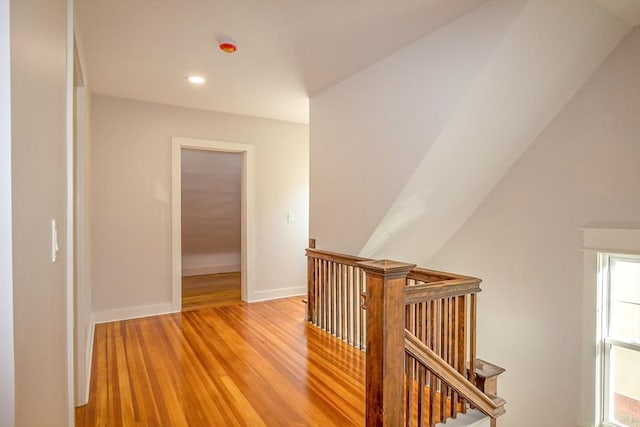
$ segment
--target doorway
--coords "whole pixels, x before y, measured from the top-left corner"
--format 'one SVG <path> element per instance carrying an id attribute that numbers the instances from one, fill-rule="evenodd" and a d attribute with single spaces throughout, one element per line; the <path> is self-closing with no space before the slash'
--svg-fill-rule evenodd
<path id="1" fill-rule="evenodd" d="M 253 254 L 253 149 L 252 145 L 173 137 L 172 142 L 172 251 L 173 289 L 172 302 L 174 311 L 250 300 L 253 293 L 252 266 Z"/>
<path id="2" fill-rule="evenodd" d="M 196 149 L 181 148 L 181 211 L 182 311 L 200 308 L 233 304 L 241 301 L 241 235 L 241 190 L 242 154 L 238 153 Z"/>

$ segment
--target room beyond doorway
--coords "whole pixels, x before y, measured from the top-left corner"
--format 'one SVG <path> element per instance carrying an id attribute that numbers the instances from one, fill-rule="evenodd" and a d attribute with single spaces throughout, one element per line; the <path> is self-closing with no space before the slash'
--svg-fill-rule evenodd
<path id="1" fill-rule="evenodd" d="M 242 273 L 235 276 L 240 285 L 240 297 L 242 301 L 250 301 L 253 293 L 252 264 L 253 252 L 253 147 L 248 144 L 242 144 L 173 137 L 172 142 L 172 230 L 173 309 L 178 312 L 182 310 L 183 277 L 215 275 L 223 273 Z M 184 282 L 201 282 L 199 293 L 204 289 L 203 280 L 190 279 Z"/>
<path id="2" fill-rule="evenodd" d="M 242 193 L 242 154 L 209 150 L 181 148 L 181 252 L 182 274 L 182 299 L 183 309 L 191 309 L 197 307 L 239 302 L 241 285 L 241 215 Z"/>

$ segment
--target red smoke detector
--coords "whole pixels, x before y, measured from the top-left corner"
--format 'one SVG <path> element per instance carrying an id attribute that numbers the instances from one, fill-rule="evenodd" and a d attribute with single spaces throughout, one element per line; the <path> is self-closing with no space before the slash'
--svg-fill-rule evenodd
<path id="1" fill-rule="evenodd" d="M 235 43 L 228 41 L 222 41 L 224 42 L 219 42 L 219 47 L 223 52 L 228 53 L 233 53 L 237 51 L 237 46 Z"/>

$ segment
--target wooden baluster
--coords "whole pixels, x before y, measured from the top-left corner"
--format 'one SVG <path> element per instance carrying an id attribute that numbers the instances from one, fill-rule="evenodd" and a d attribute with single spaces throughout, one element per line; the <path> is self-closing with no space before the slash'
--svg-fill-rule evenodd
<path id="1" fill-rule="evenodd" d="M 448 345 L 447 334 L 446 335 L 447 329 L 448 319 L 445 301 L 445 299 L 440 299 L 441 321 L 440 333 L 441 337 L 440 353 L 440 357 L 446 361 L 446 354 Z M 440 420 L 443 421 L 446 419 L 446 397 L 448 390 L 448 386 L 444 381 L 440 381 Z"/>
<path id="2" fill-rule="evenodd" d="M 455 300 L 454 298 L 447 298 L 447 304 L 449 312 L 449 323 L 447 336 L 448 346 L 448 357 L 449 365 L 455 367 L 455 361 L 457 360 L 455 352 L 455 332 L 456 328 L 455 325 L 456 321 Z M 449 407 L 449 415 L 453 417 L 456 413 L 455 409 L 454 409 L 456 401 L 453 394 L 453 390 L 450 386 L 447 395 L 448 399 L 447 404 Z"/>
<path id="3" fill-rule="evenodd" d="M 315 278 L 315 261 L 313 257 L 307 254 L 307 277 L 308 281 L 307 298 L 307 321 L 312 322 L 314 318 L 316 309 L 315 307 L 316 303 L 315 294 L 316 285 Z M 316 244 L 315 239 L 309 239 L 308 244 L 308 248 L 314 249 Z"/>
<path id="4" fill-rule="evenodd" d="M 405 426 L 411 426 L 413 422 L 413 416 L 414 394 L 413 389 L 415 381 L 415 377 L 412 370 L 406 370 L 405 381 L 404 387 L 405 395 L 404 402 L 405 400 Z M 405 366 L 410 366 L 412 357 L 405 353 Z"/>
<path id="5" fill-rule="evenodd" d="M 437 411 L 437 382 L 438 382 L 436 377 L 433 373 L 429 372 L 430 380 L 430 395 L 429 400 L 430 404 L 429 413 L 429 422 L 428 427 L 434 427 L 437 421 L 436 413 Z"/>
<path id="6" fill-rule="evenodd" d="M 358 313 L 360 309 L 359 302 L 360 298 L 357 292 L 357 268 L 352 266 L 352 281 L 351 279 L 352 287 L 351 305 L 352 309 L 352 333 L 353 345 L 358 348 L 357 341 L 358 343 L 357 335 L 357 331 Z"/>
<path id="7" fill-rule="evenodd" d="M 458 314 L 457 335 L 457 348 L 458 346 L 457 354 L 458 358 L 457 363 L 458 371 L 465 377 L 466 365 L 466 306 L 465 304 L 466 300 L 465 296 L 458 296 L 457 299 L 458 303 L 457 310 Z M 466 413 L 466 404 L 462 398 L 459 398 L 461 410 L 462 413 Z"/>
<path id="8" fill-rule="evenodd" d="M 337 272 L 339 287 L 338 298 L 339 304 L 337 312 L 337 316 L 339 320 L 337 325 L 338 329 L 337 334 L 342 341 L 344 338 L 343 330 L 344 326 L 344 308 L 343 306 L 344 302 L 343 293 L 345 284 L 343 278 L 343 265 L 339 263 Z"/>
<path id="9" fill-rule="evenodd" d="M 340 319 L 341 311 L 340 313 L 341 297 L 341 285 L 342 287 L 341 278 L 341 266 L 338 262 L 335 265 L 334 278 L 335 276 L 335 293 L 334 295 L 335 307 L 334 311 L 335 315 L 335 324 L 334 328 L 336 338 L 341 338 L 340 335 L 341 330 Z"/>
<path id="10" fill-rule="evenodd" d="M 330 333 L 329 324 L 329 268 L 330 262 L 325 260 L 323 268 L 323 288 L 324 310 L 324 330 Z"/>
<path id="11" fill-rule="evenodd" d="M 323 272 L 324 268 L 323 269 L 324 261 L 322 260 L 318 260 L 318 280 L 317 284 L 318 290 L 318 302 L 317 325 L 321 328 L 323 328 L 324 304 L 323 294 L 324 284 Z"/>
<path id="12" fill-rule="evenodd" d="M 342 283 L 342 264 L 336 263 L 336 294 L 335 298 L 336 304 L 336 337 L 342 339 Z"/>
<path id="13" fill-rule="evenodd" d="M 366 312 L 360 308 L 359 313 L 360 316 L 359 321 L 360 348 L 361 349 L 365 349 L 365 339 L 366 335 L 365 326 Z M 365 272 L 361 267 L 359 270 L 359 278 L 358 299 L 364 290 L 365 284 L 366 286 L 365 279 Z"/>
<path id="14" fill-rule="evenodd" d="M 353 345 L 352 338 L 352 329 L 351 331 L 352 323 L 352 300 L 351 302 L 353 280 L 352 279 L 352 267 L 347 265 L 345 269 L 346 279 L 346 285 L 345 303 L 346 311 L 346 335 L 345 339 L 348 344 Z"/>
<path id="15" fill-rule="evenodd" d="M 419 364 L 417 371 L 417 427 L 424 427 L 424 418 L 425 395 L 424 391 L 425 385 L 425 368 Z"/>
<path id="16" fill-rule="evenodd" d="M 330 333 L 335 336 L 335 299 L 336 301 L 335 294 L 335 275 L 336 263 L 331 261 L 330 268 L 329 293 L 329 308 L 330 312 L 329 313 Z"/>
<path id="17" fill-rule="evenodd" d="M 453 317 L 451 332 L 450 330 L 452 345 L 451 363 L 455 370 L 459 372 L 458 363 L 459 358 L 458 357 L 458 323 L 459 319 L 458 312 L 458 304 L 457 297 L 451 298 L 452 314 L 452 319 Z M 458 393 L 454 390 L 452 390 L 451 395 L 451 400 L 450 404 L 451 410 L 451 415 L 453 418 L 457 417 L 458 407 Z"/>
<path id="18" fill-rule="evenodd" d="M 341 304 L 340 295 L 341 285 L 340 264 L 336 263 L 334 265 L 334 303 L 334 335 L 338 338 L 340 338 L 340 302 Z"/>
<path id="19" fill-rule="evenodd" d="M 342 265 L 342 279 L 343 285 L 341 302 L 342 312 L 342 318 L 341 322 L 342 330 L 342 339 L 348 342 L 348 331 L 347 327 L 348 309 L 348 269 L 346 265 Z"/>
<path id="20" fill-rule="evenodd" d="M 339 263 L 337 271 L 337 280 L 339 284 L 337 294 L 338 294 L 337 320 L 337 330 L 336 335 L 342 340 L 344 336 L 342 332 L 343 331 L 344 323 L 343 297 L 343 289 L 344 285 L 343 276 L 343 265 Z"/>
<path id="21" fill-rule="evenodd" d="M 471 294 L 470 297 L 470 341 L 469 348 L 470 356 L 469 366 L 470 364 L 469 373 L 469 379 L 471 383 L 475 384 L 475 370 L 476 348 L 476 305 L 477 303 L 476 298 L 476 294 Z"/>
<path id="22" fill-rule="evenodd" d="M 316 314 L 315 325 L 322 328 L 323 303 L 322 298 L 322 267 L 323 261 L 317 258 L 316 263 L 316 287 L 317 291 L 316 298 Z"/>
<path id="23" fill-rule="evenodd" d="M 318 327 L 323 328 L 324 303 L 323 298 L 323 267 L 324 261 L 319 259 L 317 261 L 317 276 L 318 274 L 317 283 L 318 293 L 317 304 L 317 308 L 316 323 Z"/>
<path id="24" fill-rule="evenodd" d="M 354 304 L 357 309 L 355 313 L 358 317 L 354 323 L 355 329 L 355 338 L 358 344 L 358 348 L 362 350 L 361 327 L 363 309 L 361 305 L 362 300 L 361 293 L 361 277 L 360 279 L 361 269 L 357 266 L 354 270 L 355 281 L 356 287 L 355 286 Z"/>
<path id="25" fill-rule="evenodd" d="M 344 284 L 342 278 L 342 264 L 337 264 L 336 275 L 336 280 L 337 284 L 336 289 L 336 300 L 337 304 L 336 309 L 336 336 L 341 339 L 343 338 L 342 332 L 343 322 L 343 314 L 342 305 L 343 301 L 342 298 L 343 286 Z"/>
<path id="26" fill-rule="evenodd" d="M 404 308 L 406 276 L 415 265 L 385 260 L 381 261 L 367 261 L 358 263 L 366 272 L 366 390 L 365 418 L 367 427 L 381 426 L 396 427 L 402 424 L 404 412 L 403 403 L 397 398 L 403 394 L 404 362 Z"/>

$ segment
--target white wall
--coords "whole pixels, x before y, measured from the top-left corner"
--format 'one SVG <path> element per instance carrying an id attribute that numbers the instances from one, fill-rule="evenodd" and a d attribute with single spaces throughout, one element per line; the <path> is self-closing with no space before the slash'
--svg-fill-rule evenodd
<path id="1" fill-rule="evenodd" d="M 14 369 L 13 308 L 12 241 L 11 190 L 11 105 L 10 94 L 11 90 L 10 69 L 10 19 L 9 2 L 0 2 L 0 70 L 4 70 L 0 75 L 0 340 L 1 344 L 0 349 L 0 427 L 9 427 L 14 425 L 15 382 Z"/>
<path id="2" fill-rule="evenodd" d="M 583 292 L 592 292 L 583 288 L 580 226 L 634 227 L 640 226 L 640 60 L 640 29 L 636 27 L 624 40 L 515 164 L 465 224 L 432 260 L 428 266 L 478 276 L 484 280 L 479 300 L 478 356 L 505 367 L 507 371 L 499 380 L 499 395 L 507 400 L 507 413 L 500 423 L 503 427 L 576 426 L 579 415 L 579 399 L 583 381 L 589 384 L 589 379 L 580 377 L 581 349 L 581 330 L 588 326 L 581 321 Z"/>
<path id="3" fill-rule="evenodd" d="M 306 288 L 306 263 L 304 255 L 308 233 L 308 127 L 303 125 L 94 95 L 92 99 L 91 120 L 92 207 L 93 306 L 97 316 L 104 319 L 121 309 L 152 305 L 159 309 L 171 305 L 171 136 L 254 144 L 255 149 L 255 253 L 256 299 L 303 293 Z M 286 223 L 289 210 L 295 214 L 296 223 Z"/>
<path id="4" fill-rule="evenodd" d="M 15 426 L 66 426 L 69 420 L 68 377 L 66 323 L 67 318 L 66 295 L 66 166 L 67 24 L 67 2 L 63 0 L 11 1 L 11 115 L 12 149 L 13 293 L 15 364 Z M 58 220 L 60 253 L 56 263 L 51 262 L 51 219 Z"/>
<path id="5" fill-rule="evenodd" d="M 356 254 L 361 250 L 415 169 L 471 87 L 525 3 L 520 1 L 498 2 L 488 2 L 394 54 L 310 98 L 310 124 L 311 145 L 310 168 L 310 236 L 317 239 L 318 247 L 340 252 Z"/>
<path id="6" fill-rule="evenodd" d="M 196 254 L 182 255 L 182 277 L 191 276 L 213 274 L 232 272 L 240 272 L 242 268 L 241 263 L 241 253 L 239 252 L 213 252 L 200 254 Z"/>

